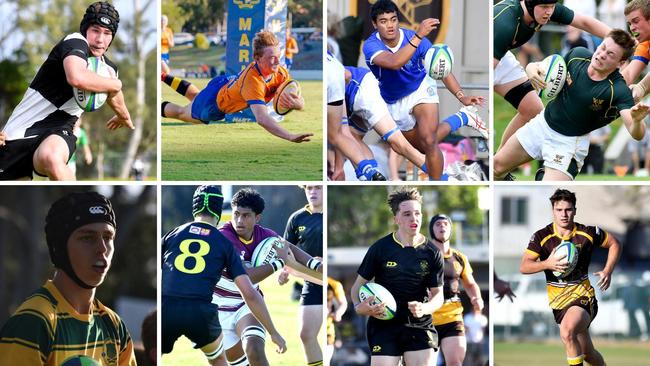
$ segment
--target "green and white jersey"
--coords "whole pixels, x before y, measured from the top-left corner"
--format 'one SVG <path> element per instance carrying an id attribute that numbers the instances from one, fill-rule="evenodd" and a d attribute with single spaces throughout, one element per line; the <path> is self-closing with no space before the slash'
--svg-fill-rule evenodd
<path id="1" fill-rule="evenodd" d="M 577 47 L 568 52 L 565 58 L 568 70 L 567 79 L 559 95 L 546 106 L 544 117 L 550 127 L 557 132 L 566 136 L 581 136 L 608 124 L 620 116 L 620 111 L 631 108 L 634 104 L 632 94 L 624 79 L 617 69 L 601 81 L 595 81 L 590 78 L 587 71 L 593 54 L 584 47 Z"/>
<path id="2" fill-rule="evenodd" d="M 43 365 L 48 366 L 58 366 L 72 356 L 83 355 L 93 359 L 103 366 L 136 366 L 132 339 L 126 327 L 118 315 L 95 299 L 91 307 L 91 314 L 80 314 L 74 310 L 50 280 L 45 285 L 28 297 L 4 325 L 0 331 L 0 365 L 25 366 Z"/>
<path id="3" fill-rule="evenodd" d="M 535 22 L 531 25 L 524 23 L 524 10 L 518 0 L 504 0 L 494 5 L 493 9 L 494 41 L 493 39 L 494 58 L 499 60 L 510 50 L 518 47 L 524 44 L 531 39 L 541 26 Z M 574 12 L 570 9 L 560 4 L 556 4 L 554 12 L 551 17 L 550 21 L 568 25 L 573 21 L 574 16 Z"/>

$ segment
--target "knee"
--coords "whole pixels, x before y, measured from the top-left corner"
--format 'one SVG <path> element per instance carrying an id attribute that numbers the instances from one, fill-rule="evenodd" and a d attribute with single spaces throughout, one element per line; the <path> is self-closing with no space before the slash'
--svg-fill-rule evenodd
<path id="1" fill-rule="evenodd" d="M 310 327 L 303 327 L 300 332 L 300 338 L 303 344 L 305 344 L 314 341 L 316 338 L 317 334 L 314 330 L 309 328 Z"/>
<path id="2" fill-rule="evenodd" d="M 52 153 L 39 154 L 38 158 L 39 164 L 41 168 L 45 171 L 41 173 L 49 174 L 53 173 L 59 170 L 66 165 L 66 161 L 63 157 L 63 154 L 57 154 L 52 152 Z"/>
<path id="3" fill-rule="evenodd" d="M 528 121 L 540 113 L 543 109 L 543 105 L 540 99 L 535 97 L 525 98 L 519 105 L 518 112 L 522 117 Z"/>
<path id="4" fill-rule="evenodd" d="M 431 133 L 433 134 L 428 134 L 424 136 L 420 136 L 420 140 L 423 147 L 424 146 L 425 151 L 430 151 L 438 148 L 438 142 L 436 138 L 435 139 L 435 134 Z"/>
<path id="5" fill-rule="evenodd" d="M 261 342 L 252 342 L 248 341 L 246 345 L 245 350 L 246 355 L 248 359 L 249 365 L 266 365 L 266 360 L 264 348 L 264 342 L 260 341 Z"/>
<path id="6" fill-rule="evenodd" d="M 493 161 L 493 168 L 494 176 L 497 177 L 501 177 L 507 173 L 503 164 L 502 159 L 499 155 L 500 154 L 498 154 L 494 156 Z"/>
<path id="7" fill-rule="evenodd" d="M 574 329 L 569 327 L 561 326 L 560 331 L 560 336 L 563 342 L 563 343 L 567 344 L 568 343 L 577 341 L 577 334 Z"/>

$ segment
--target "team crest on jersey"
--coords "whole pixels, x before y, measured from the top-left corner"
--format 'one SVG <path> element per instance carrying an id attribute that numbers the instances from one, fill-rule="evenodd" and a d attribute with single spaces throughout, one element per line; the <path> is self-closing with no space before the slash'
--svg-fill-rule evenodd
<path id="1" fill-rule="evenodd" d="M 305 230 L 306 228 L 306 226 L 299 226 L 298 229 L 299 232 L 301 232 Z"/>
<path id="2" fill-rule="evenodd" d="M 601 110 L 603 106 L 604 100 L 595 98 L 593 98 L 593 100 L 592 104 L 590 108 L 591 110 L 596 111 Z"/>
<path id="3" fill-rule="evenodd" d="M 256 5 L 260 3 L 260 0 L 233 0 L 233 3 L 239 7 L 241 9 L 251 9 Z"/>
<path id="4" fill-rule="evenodd" d="M 386 263 L 386 267 L 391 268 L 396 267 L 397 265 L 397 263 L 392 261 L 389 261 Z"/>
<path id="5" fill-rule="evenodd" d="M 211 230 L 206 228 L 202 228 L 195 226 L 191 225 L 193 226 L 190 226 L 189 231 L 192 235 L 193 234 L 204 236 L 209 236 Z"/>
<path id="6" fill-rule="evenodd" d="M 117 354 L 115 346 L 113 343 L 106 343 L 104 352 L 102 353 L 102 357 L 105 361 L 105 363 L 111 366 L 117 366 L 118 357 Z"/>
<path id="7" fill-rule="evenodd" d="M 562 155 L 556 154 L 553 160 L 554 163 L 558 164 L 562 164 L 562 162 L 564 158 L 564 156 Z"/>
<path id="8" fill-rule="evenodd" d="M 380 352 L 381 350 L 381 346 L 377 345 L 375 345 L 374 347 L 373 345 L 372 351 L 373 353 Z"/>

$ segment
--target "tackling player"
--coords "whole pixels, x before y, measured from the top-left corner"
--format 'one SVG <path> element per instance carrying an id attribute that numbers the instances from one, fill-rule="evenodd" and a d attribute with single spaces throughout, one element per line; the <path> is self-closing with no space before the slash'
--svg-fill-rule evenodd
<path id="1" fill-rule="evenodd" d="M 442 306 L 433 313 L 433 321 L 437 331 L 441 350 L 447 366 L 462 366 L 464 361 L 467 347 L 463 317 L 463 308 L 460 297 L 460 284 L 461 280 L 473 307 L 473 311 L 482 312 L 484 305 L 479 287 L 472 274 L 473 270 L 466 256 L 457 250 L 451 248 L 449 240 L 451 236 L 452 222 L 448 216 L 441 214 L 437 214 L 429 222 L 429 234 L 437 248 L 442 252 L 444 260 L 444 282 L 443 286 L 444 302 Z"/>
<path id="2" fill-rule="evenodd" d="M 204 185 L 198 187 L 193 195 L 192 206 L 193 221 L 182 225 L 172 230 L 163 237 L 162 250 L 163 258 L 162 281 L 162 354 L 170 353 L 176 340 L 183 334 L 195 344 L 195 348 L 202 350 L 212 365 L 224 366 L 228 365 L 224 353 L 224 334 L 226 330 L 220 323 L 219 314 L 219 306 L 211 302 L 215 286 L 222 276 L 222 270 L 229 274 L 232 286 L 236 288 L 241 299 L 271 335 L 271 339 L 278 346 L 276 351 L 283 354 L 286 350 L 286 343 L 274 326 L 262 297 L 254 287 L 230 241 L 216 228 L 221 216 L 223 197 L 220 186 Z"/>
<path id="3" fill-rule="evenodd" d="M 308 202 L 306 206 L 294 212 L 288 219 L 283 237 L 289 242 L 293 243 L 313 257 L 323 258 L 323 217 L 322 213 L 323 203 L 323 187 L 319 185 L 307 185 L 302 187 Z M 318 336 L 322 323 L 323 301 L 323 286 L 306 280 L 302 289 L 300 301 L 299 323 L 300 335 L 308 366 L 323 366 L 323 355 L 318 340 Z M 285 267 L 278 277 L 279 284 L 284 284 L 288 282 L 289 269 Z"/>
<path id="4" fill-rule="evenodd" d="M 608 250 L 607 260 L 604 269 L 594 273 L 599 277 L 598 286 L 603 292 L 610 287 L 612 273 L 620 255 L 620 245 L 615 238 L 597 226 L 587 226 L 574 222 L 576 211 L 576 198 L 575 193 L 558 188 L 550 198 L 552 208 L 553 222 L 534 233 L 523 256 L 520 268 L 521 274 L 532 274 L 544 271 L 546 279 L 549 303 L 556 321 L 560 328 L 560 335 L 565 347 L 568 364 L 582 366 L 584 362 L 596 366 L 604 366 L 605 362 L 602 356 L 594 347 L 589 332 L 589 326 L 597 314 L 598 308 L 594 289 L 587 277 L 593 249 L 600 247 Z M 577 247 L 578 262 L 574 270 L 562 279 L 555 276 L 552 271 L 564 271 L 568 266 L 566 259 L 553 256 L 554 249 L 564 241 L 570 241 Z"/>
<path id="5" fill-rule="evenodd" d="M 80 24 L 80 32 L 67 35 L 54 47 L 32 81 L 21 101 L 15 109 L 2 130 L 6 137 L 5 145 L 0 150 L 0 180 L 32 179 L 34 172 L 41 176 L 46 176 L 53 180 L 74 180 L 74 174 L 66 164 L 76 149 L 76 138 L 73 133 L 73 126 L 83 111 L 75 102 L 73 88 L 100 93 L 108 93 L 107 104 L 116 114 L 105 124 L 110 131 L 124 126 L 134 129 L 122 92 L 122 83 L 117 77 L 117 66 L 104 55 L 115 37 L 119 22 L 119 13 L 109 2 L 95 2 L 88 7 Z M 100 58 L 109 66 L 112 77 L 103 77 L 87 69 L 87 60 L 90 56 Z"/>
<path id="6" fill-rule="evenodd" d="M 110 201 L 96 192 L 69 193 L 52 204 L 46 217 L 45 234 L 51 260 L 56 269 L 54 276 L 25 300 L 0 330 L 0 365 L 25 366 L 55 366 L 74 356 L 86 356 L 103 365 L 136 366 L 132 339 L 124 323 L 116 313 L 101 303 L 95 296 L 96 290 L 104 281 L 113 259 L 116 230 L 116 218 Z"/>
<path id="7" fill-rule="evenodd" d="M 379 0 L 371 6 L 370 14 L 375 31 L 364 43 L 363 47 L 366 63 L 378 81 L 381 95 L 388 106 L 391 116 L 408 141 L 421 152 L 425 154 L 426 166 L 431 179 L 441 180 L 443 170 L 443 156 L 438 144 L 437 133 L 438 125 L 438 99 L 436 81 L 427 77 L 422 62 L 427 51 L 431 46 L 431 42 L 425 38 L 440 23 L 438 19 L 429 18 L 422 21 L 415 32 L 399 26 L 397 6 L 390 0 Z M 442 80 L 448 90 L 464 105 L 484 104 L 484 97 L 466 96 L 454 76 L 450 74 Z"/>
<path id="8" fill-rule="evenodd" d="M 359 180 L 368 181 L 372 180 L 379 181 L 384 181 L 387 179 L 377 170 L 378 166 L 377 161 L 373 158 L 372 154 L 364 150 L 359 142 L 352 137 L 346 116 L 345 95 L 345 71 L 343 65 L 328 51 L 326 58 L 327 76 L 327 138 L 329 143 L 337 150 L 335 165 L 338 169 L 333 172 L 332 177 L 333 180 L 338 180 L 344 178 L 343 163 L 340 159 L 342 155 L 346 157 L 354 164 L 356 176 Z"/>
<path id="9" fill-rule="evenodd" d="M 632 55 L 635 43 L 631 36 L 623 30 L 615 29 L 610 32 L 593 54 L 583 47 L 574 48 L 565 56 L 568 72 L 566 81 L 558 96 L 546 105 L 545 110 L 524 126 L 497 152 L 494 158 L 494 178 L 502 181 L 510 171 L 523 163 L 536 159 L 544 160 L 544 180 L 573 180 L 581 169 L 589 146 L 589 132 L 608 124 L 620 116 L 632 137 L 638 140 L 643 138 L 646 128 L 643 119 L 650 111 L 650 107 L 642 103 L 635 104 L 630 90 L 617 69 Z M 536 88 L 542 88 L 543 78 L 540 63 L 530 63 L 527 67 L 527 74 Z"/>
<path id="10" fill-rule="evenodd" d="M 437 359 L 438 341 L 431 314 L 443 304 L 443 260 L 440 252 L 420 231 L 422 218 L 421 207 L 422 196 L 415 188 L 402 187 L 390 193 L 388 197 L 388 203 L 393 213 L 397 231 L 387 235 L 370 246 L 358 270 L 358 275 L 351 289 L 351 296 L 356 314 L 369 316 L 367 327 L 368 344 L 372 353 L 370 364 L 384 366 L 397 366 L 402 356 L 406 366 L 434 365 Z M 359 288 L 373 279 L 375 283 L 382 285 L 394 296 L 397 305 L 395 317 L 389 320 L 381 320 L 375 317 L 384 313 L 384 304 L 370 305 L 373 295 L 361 303 L 359 297 Z"/>
<path id="11" fill-rule="evenodd" d="M 511 51 L 521 46 L 527 42 L 546 24 L 551 21 L 572 26 L 602 38 L 606 36 L 610 29 L 607 25 L 591 17 L 575 13 L 570 9 L 561 4 L 556 0 L 504 0 L 494 5 L 493 12 L 493 20 L 494 38 L 493 42 L 494 92 L 501 96 L 516 109 L 517 113 L 508 124 L 503 134 L 499 151 L 516 131 L 541 112 L 544 107 L 542 102 L 521 65 Z M 514 179 L 509 175 L 509 180 Z"/>
<path id="12" fill-rule="evenodd" d="M 237 288 L 233 286 L 232 279 L 228 272 L 224 272 L 221 278 L 214 288 L 212 303 L 219 305 L 219 317 L 224 334 L 224 345 L 227 358 L 231 366 L 260 365 L 269 365 L 265 353 L 265 335 L 264 331 L 255 315 L 244 302 Z M 219 230 L 230 242 L 234 250 L 245 264 L 249 264 L 255 249 L 261 242 L 268 238 L 278 237 L 277 233 L 258 224 L 265 205 L 264 198 L 256 191 L 249 188 L 244 188 L 235 193 L 231 199 L 232 213 L 232 219 L 222 226 Z M 280 247 L 276 246 L 278 257 L 274 262 L 255 267 L 246 267 L 246 273 L 250 276 L 252 283 L 257 284 L 275 272 L 281 270 L 285 265 L 317 279 L 321 278 L 320 282 L 322 285 L 322 267 L 319 261 L 313 258 L 287 241 L 280 239 L 284 245 Z"/>
<path id="13" fill-rule="evenodd" d="M 272 32 L 264 30 L 257 33 L 253 41 L 253 61 L 236 76 L 218 76 L 211 80 L 206 87 L 202 90 L 185 80 L 162 73 L 161 77 L 163 82 L 190 101 L 185 107 L 164 100 L 161 105 L 162 117 L 172 118 L 195 124 L 207 124 L 211 121 L 223 120 L 226 114 L 238 112 L 249 107 L 254 115 L 257 123 L 273 135 L 286 140 L 297 143 L 310 141 L 311 133 L 304 133 L 294 134 L 281 127 L 279 123 L 269 115 L 266 104 L 274 98 L 277 89 L 284 81 L 291 79 L 288 70 L 280 65 L 280 56 L 279 43 L 276 37 Z M 302 110 L 304 106 L 304 101 L 302 97 L 293 93 L 281 94 L 279 103 L 287 108 Z"/>

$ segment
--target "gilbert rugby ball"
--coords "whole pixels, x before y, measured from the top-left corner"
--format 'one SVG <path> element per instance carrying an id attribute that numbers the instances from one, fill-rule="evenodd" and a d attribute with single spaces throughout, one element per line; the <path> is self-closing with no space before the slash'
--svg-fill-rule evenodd
<path id="1" fill-rule="evenodd" d="M 275 246 L 277 242 L 277 246 L 282 247 L 283 245 L 278 237 L 270 237 L 263 240 L 254 250 L 250 262 L 253 267 L 257 267 L 275 261 L 277 258 L 277 254 Z"/>
<path id="2" fill-rule="evenodd" d="M 106 102 L 107 97 L 107 93 L 99 93 L 91 92 L 79 89 L 73 87 L 73 92 L 76 103 L 82 109 L 87 112 L 91 112 L 97 110 Z M 87 61 L 88 63 L 88 70 L 92 71 L 100 76 L 110 78 L 112 77 L 109 70 L 110 66 L 101 60 L 95 57 L 88 57 Z"/>
<path id="3" fill-rule="evenodd" d="M 292 111 L 293 109 L 283 106 L 280 102 L 280 96 L 285 93 L 293 93 L 299 96 L 301 95 L 301 89 L 299 84 L 296 80 L 288 79 L 278 87 L 273 102 L 273 106 L 276 113 L 280 115 L 285 115 Z"/>
<path id="4" fill-rule="evenodd" d="M 454 60 L 452 50 L 445 44 L 435 44 L 425 53 L 424 64 L 428 76 L 436 80 L 440 80 L 449 75 L 452 71 Z"/>
<path id="5" fill-rule="evenodd" d="M 558 278 L 563 278 L 568 276 L 575 268 L 577 264 L 578 260 L 578 251 L 575 245 L 571 242 L 567 241 L 562 241 L 554 250 L 552 254 L 555 258 L 566 257 L 563 259 L 569 263 L 569 265 L 565 271 L 561 272 L 557 271 L 553 271 L 553 274 Z"/>
<path id="6" fill-rule="evenodd" d="M 546 88 L 539 91 L 539 96 L 544 100 L 552 100 L 558 95 L 565 83 L 567 75 L 567 67 L 564 59 L 560 55 L 554 54 L 545 58 L 541 63 L 542 70 L 545 72 L 545 76 L 544 80 L 547 85 Z"/>
<path id="7" fill-rule="evenodd" d="M 396 311 L 396 302 L 394 298 L 390 292 L 384 287 L 376 283 L 372 282 L 368 282 L 362 286 L 359 290 L 359 297 L 361 301 L 365 301 L 368 297 L 373 296 L 375 297 L 373 301 L 369 304 L 374 305 L 379 303 L 383 303 L 385 307 L 385 311 L 383 315 L 377 318 L 384 320 L 388 320 L 392 319 L 395 315 Z"/>
<path id="8" fill-rule="evenodd" d="M 82 355 L 77 355 L 68 358 L 64 360 L 61 366 L 101 366 L 101 364 L 97 361 L 96 360 L 86 356 Z"/>

